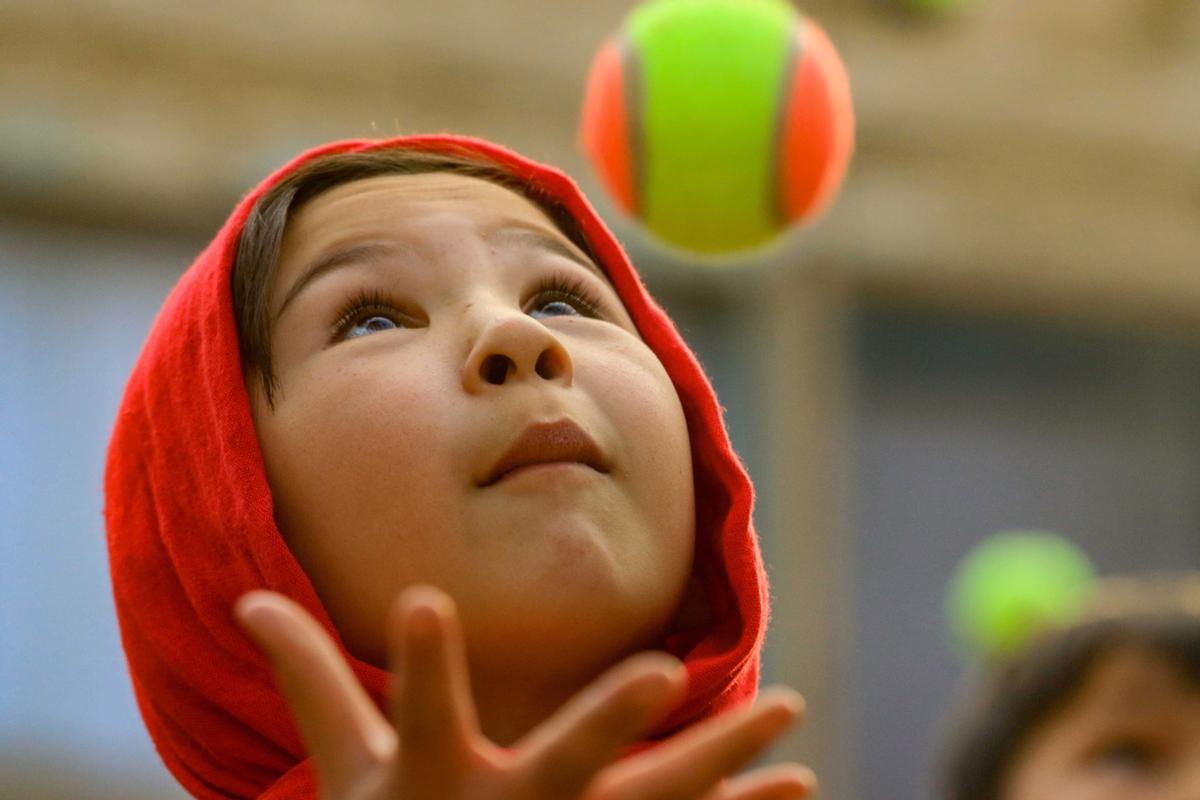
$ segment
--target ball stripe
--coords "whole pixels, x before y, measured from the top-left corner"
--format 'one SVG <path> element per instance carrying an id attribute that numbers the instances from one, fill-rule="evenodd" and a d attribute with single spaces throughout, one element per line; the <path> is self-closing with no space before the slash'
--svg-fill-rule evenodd
<path id="1" fill-rule="evenodd" d="M 646 175 L 645 170 L 645 120 L 643 112 L 643 73 L 637 49 L 629 35 L 622 35 L 619 39 L 624 90 L 623 97 L 626 114 L 626 134 L 628 138 L 629 170 L 631 185 L 631 202 L 637 213 L 643 213 Z"/>
<path id="2" fill-rule="evenodd" d="M 843 179 L 854 146 L 853 113 L 848 79 L 841 61 L 825 33 L 808 20 L 802 20 L 796 35 L 804 50 L 791 80 L 791 95 L 784 101 L 785 127 L 781 155 L 782 164 L 778 174 L 784 219 L 788 221 L 815 216 L 827 206 Z"/>
<path id="3" fill-rule="evenodd" d="M 637 178 L 634 163 L 634 150 L 631 146 L 628 107 L 622 72 L 625 59 L 623 52 L 629 46 L 618 39 L 605 44 L 596 58 L 588 77 L 580 131 L 582 148 L 596 167 L 601 180 L 616 202 L 626 213 L 638 214 Z"/>
<path id="4" fill-rule="evenodd" d="M 789 36 L 787 52 L 776 104 L 772 146 L 769 152 L 769 174 L 775 179 L 768 184 L 769 194 L 766 205 L 771 211 L 774 224 L 778 226 L 785 225 L 790 219 L 785 202 L 786 179 L 783 172 L 788 146 L 789 122 L 793 115 L 792 104 L 798 63 L 804 56 L 804 42 L 800 36 Z"/>

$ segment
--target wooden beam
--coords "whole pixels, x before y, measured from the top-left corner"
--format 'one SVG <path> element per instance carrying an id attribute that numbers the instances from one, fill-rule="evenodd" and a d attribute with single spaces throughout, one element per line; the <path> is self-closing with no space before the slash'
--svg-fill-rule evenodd
<path id="1" fill-rule="evenodd" d="M 783 268 L 764 274 L 758 292 L 747 295 L 763 325 L 749 345 L 759 356 L 767 418 L 761 429 L 769 432 L 769 476 L 761 488 L 759 521 L 772 588 L 773 623 L 765 654 L 767 676 L 801 690 L 808 704 L 805 724 L 776 750 L 780 757 L 812 765 L 821 783 L 822 797 L 856 798 L 852 727 L 853 685 L 850 675 L 854 589 L 846 503 L 850 417 L 849 371 L 852 360 L 849 321 L 851 294 L 838 280 L 828 280 L 800 268 Z"/>

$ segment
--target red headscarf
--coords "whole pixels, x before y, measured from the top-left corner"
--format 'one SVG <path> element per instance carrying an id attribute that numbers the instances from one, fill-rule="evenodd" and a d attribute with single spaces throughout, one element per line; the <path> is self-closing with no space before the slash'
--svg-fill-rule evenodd
<path id="1" fill-rule="evenodd" d="M 690 433 L 695 485 L 697 533 L 694 574 L 702 583 L 713 621 L 702 630 L 672 634 L 662 646 L 685 661 L 690 679 L 687 701 L 659 728 L 661 734 L 753 698 L 767 614 L 766 582 L 751 521 L 752 487 L 731 447 L 711 385 L 667 316 L 650 298 L 622 249 L 574 184 L 563 174 L 481 140 L 442 135 L 331 143 L 301 155 L 250 192 L 166 299 L 130 378 L 119 412 L 108 454 L 105 509 L 112 578 L 123 643 L 141 713 L 166 767 L 198 798 L 259 797 L 286 800 L 317 797 L 315 773 L 267 662 L 235 623 L 231 608 L 243 593 L 260 587 L 280 592 L 299 602 L 340 641 L 310 582 L 279 534 L 243 379 L 230 284 L 238 237 L 253 205 L 264 192 L 306 161 L 328 154 L 394 147 L 470 153 L 495 162 L 563 204 L 573 214 L 645 341 L 663 363 L 681 399 Z M 387 673 L 342 651 L 374 700 L 383 703 Z"/>

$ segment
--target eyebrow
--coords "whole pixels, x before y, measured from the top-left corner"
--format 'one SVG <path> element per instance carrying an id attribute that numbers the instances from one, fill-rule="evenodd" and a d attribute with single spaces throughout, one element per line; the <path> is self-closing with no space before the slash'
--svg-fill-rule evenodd
<path id="1" fill-rule="evenodd" d="M 574 250 L 559 238 L 539 228 L 529 226 L 523 223 L 512 222 L 493 230 L 487 238 L 506 240 L 548 251 L 572 261 L 596 274 L 607 282 L 608 278 L 592 260 Z"/>
<path id="2" fill-rule="evenodd" d="M 403 248 L 398 243 L 368 242 L 333 250 L 315 261 L 289 289 L 273 319 L 278 320 L 289 305 L 304 288 L 318 278 L 341 267 L 354 263 L 375 261 L 395 253 Z"/>
<path id="3" fill-rule="evenodd" d="M 289 289 L 274 317 L 277 322 L 289 305 L 305 287 L 320 277 L 339 268 L 355 263 L 377 261 L 406 248 L 399 243 L 379 242 L 367 242 L 333 250 L 316 260 Z M 578 253 L 558 238 L 539 229 L 520 224 L 509 224 L 491 232 L 488 238 L 504 240 L 544 250 L 565 258 L 591 271 L 607 282 L 608 278 L 590 259 Z"/>

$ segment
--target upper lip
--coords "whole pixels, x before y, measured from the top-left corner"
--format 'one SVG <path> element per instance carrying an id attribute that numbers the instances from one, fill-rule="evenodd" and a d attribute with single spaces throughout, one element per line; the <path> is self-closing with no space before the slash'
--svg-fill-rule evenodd
<path id="1" fill-rule="evenodd" d="M 531 465 L 555 463 L 578 463 L 586 465 L 602 473 L 607 473 L 610 467 L 602 451 L 592 438 L 575 421 L 563 419 L 529 425 L 498 460 L 479 485 L 488 486 L 497 482 L 514 470 Z"/>

